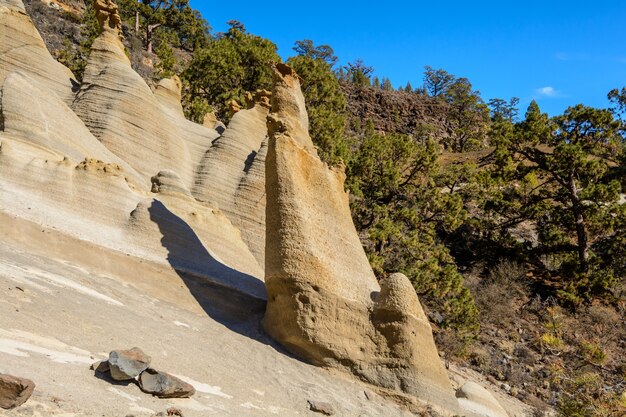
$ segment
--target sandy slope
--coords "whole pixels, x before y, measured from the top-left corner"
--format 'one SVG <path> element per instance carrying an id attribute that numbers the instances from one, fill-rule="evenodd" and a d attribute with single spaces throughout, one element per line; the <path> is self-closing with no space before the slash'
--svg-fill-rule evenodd
<path id="1" fill-rule="evenodd" d="M 393 416 L 412 415 L 380 397 L 375 401 L 368 401 L 363 393 L 364 385 L 301 362 L 287 355 L 261 332 L 259 322 L 263 306 L 244 300 L 227 301 L 226 294 L 218 289 L 205 288 L 201 293 L 196 291 L 193 280 L 186 280 L 168 268 L 70 238 L 23 220 L 0 215 L 0 371 L 31 378 L 38 384 L 34 397 L 24 407 L 3 414 L 9 416 L 40 415 L 102 416 L 151 415 L 172 406 L 180 407 L 186 416 L 295 416 L 312 414 L 307 408 L 307 398 L 331 402 L 342 416 Z M 134 385 L 115 385 L 95 377 L 88 364 L 106 356 L 110 349 L 138 346 L 153 356 L 153 366 L 183 377 L 194 384 L 198 392 L 192 400 L 159 400 L 143 393 Z"/>

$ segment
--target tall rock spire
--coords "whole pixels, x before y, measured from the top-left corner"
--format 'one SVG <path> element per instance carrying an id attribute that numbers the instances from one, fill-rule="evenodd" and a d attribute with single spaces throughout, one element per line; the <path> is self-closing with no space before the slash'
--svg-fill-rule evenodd
<path id="1" fill-rule="evenodd" d="M 277 64 L 275 74 L 275 85 L 272 97 L 272 110 L 268 118 L 269 143 L 266 164 L 267 224 L 265 260 L 268 303 L 263 326 L 272 337 L 294 353 L 313 364 L 345 370 L 372 384 L 388 389 L 400 391 L 454 413 L 459 406 L 435 346 L 432 331 L 408 277 L 401 274 L 393 274 L 379 285 L 366 257 L 350 214 L 348 195 L 344 190 L 344 168 L 330 168 L 320 160 L 308 132 L 308 122 L 298 76 L 287 65 Z"/>

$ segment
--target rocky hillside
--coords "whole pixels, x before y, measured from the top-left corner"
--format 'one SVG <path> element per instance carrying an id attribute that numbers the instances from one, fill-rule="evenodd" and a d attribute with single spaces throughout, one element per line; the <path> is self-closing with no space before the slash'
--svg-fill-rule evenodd
<path id="1" fill-rule="evenodd" d="M 367 86 L 360 86 L 354 83 L 342 82 L 341 87 L 346 99 L 346 107 L 349 127 L 355 129 L 355 123 L 363 125 L 363 121 L 371 120 L 376 130 L 388 133 L 398 133 L 410 135 L 421 135 L 428 132 L 434 137 L 442 140 L 451 135 L 451 127 L 447 115 L 450 108 L 444 100 L 436 100 L 428 96 L 402 91 L 389 91 Z"/>

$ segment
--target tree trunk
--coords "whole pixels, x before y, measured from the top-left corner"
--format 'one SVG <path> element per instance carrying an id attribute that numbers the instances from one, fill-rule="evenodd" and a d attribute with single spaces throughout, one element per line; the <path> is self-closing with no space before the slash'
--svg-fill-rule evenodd
<path id="1" fill-rule="evenodd" d="M 140 26 L 140 15 L 138 7 L 135 13 L 135 33 L 138 37 L 139 36 Z"/>
<path id="2" fill-rule="evenodd" d="M 146 49 L 148 53 L 152 53 L 153 51 L 153 36 L 154 30 L 160 26 L 162 25 L 160 24 L 155 24 L 151 25 L 149 23 L 146 27 Z"/>
<path id="3" fill-rule="evenodd" d="M 588 238 L 583 212 L 582 202 L 580 200 L 578 196 L 578 191 L 573 174 L 569 180 L 569 186 L 572 197 L 572 208 L 576 223 L 577 241 L 577 246 L 579 262 L 579 268 L 581 272 L 587 272 L 589 267 Z"/>

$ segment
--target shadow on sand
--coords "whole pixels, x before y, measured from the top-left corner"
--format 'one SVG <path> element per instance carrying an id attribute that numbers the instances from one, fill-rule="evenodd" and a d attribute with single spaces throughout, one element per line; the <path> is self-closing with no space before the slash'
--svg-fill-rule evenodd
<path id="1" fill-rule="evenodd" d="M 260 279 L 241 272 L 227 266 L 211 255 L 193 229 L 182 219 L 170 211 L 164 204 L 155 199 L 148 210 L 152 221 L 157 224 L 162 235 L 161 244 L 168 252 L 168 261 L 180 277 L 199 304 L 209 316 L 231 330 L 273 347 L 282 352 L 285 352 L 263 332 L 261 322 L 266 304 L 265 285 Z"/>

